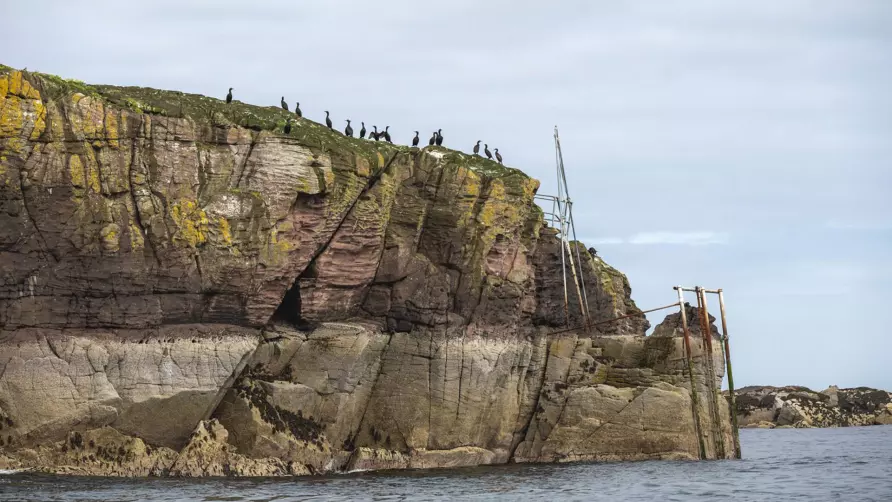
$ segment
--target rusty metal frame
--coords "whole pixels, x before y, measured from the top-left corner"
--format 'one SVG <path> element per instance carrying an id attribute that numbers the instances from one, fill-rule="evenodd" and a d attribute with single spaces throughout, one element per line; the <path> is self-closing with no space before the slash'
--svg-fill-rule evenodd
<path id="1" fill-rule="evenodd" d="M 691 391 L 691 395 L 692 411 L 699 449 L 699 457 L 701 460 L 706 459 L 706 455 L 705 446 L 703 438 L 699 411 L 700 403 L 693 372 L 692 352 L 683 292 L 683 288 L 680 286 L 673 288 L 677 291 L 683 330 L 685 353 L 685 366 L 688 374 Z"/>

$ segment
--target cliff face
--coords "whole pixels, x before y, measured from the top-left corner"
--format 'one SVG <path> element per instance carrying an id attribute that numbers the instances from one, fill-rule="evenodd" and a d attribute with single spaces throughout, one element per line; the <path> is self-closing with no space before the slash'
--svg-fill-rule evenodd
<path id="1" fill-rule="evenodd" d="M 628 319 L 599 327 L 600 331 L 548 334 L 566 325 L 558 241 L 532 201 L 539 183 L 515 170 L 440 147 L 416 149 L 348 138 L 307 120 L 295 119 L 290 135 L 282 134 L 287 112 L 169 91 L 98 86 L 0 68 L 0 464 L 62 472 L 126 475 L 300 474 L 360 468 L 427 467 L 506 462 L 698 457 L 698 445 L 678 330 L 668 325 L 660 336 L 645 337 L 646 319 Z M 597 322 L 636 311 L 626 277 L 580 247 L 591 309 Z M 722 417 L 700 417 L 713 438 L 728 437 L 727 408 Z M 731 456 L 729 450 L 714 440 L 707 440 L 708 457 Z M 717 387 L 696 364 L 701 394 Z M 582 324 L 571 295 L 570 325 Z"/>
<path id="2" fill-rule="evenodd" d="M 833 386 L 821 392 L 817 392 L 805 387 L 789 386 L 785 387 L 753 386 L 736 390 L 736 399 L 738 420 L 741 427 L 760 428 L 791 427 L 801 428 L 822 427 L 837 427 L 892 424 L 892 393 L 882 390 L 863 387 L 843 389 Z"/>

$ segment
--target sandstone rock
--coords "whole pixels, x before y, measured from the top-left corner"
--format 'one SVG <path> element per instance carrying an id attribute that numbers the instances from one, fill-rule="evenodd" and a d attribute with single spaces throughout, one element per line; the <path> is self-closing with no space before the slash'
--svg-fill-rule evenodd
<path id="1" fill-rule="evenodd" d="M 232 475 L 239 476 L 272 476 L 309 474 L 308 470 L 302 465 L 284 461 L 278 458 L 251 459 L 231 451 L 232 447 L 227 443 L 228 431 L 216 420 L 200 422 L 187 445 L 180 453 L 170 469 L 170 475 L 191 477 Z"/>
<path id="2" fill-rule="evenodd" d="M 168 91 L 89 85 L 0 66 L 0 451 L 7 463 L 64 472 L 146 475 L 285 475 L 387 467 L 420 468 L 494 463 L 596 459 L 697 458 L 701 440 L 709 458 L 731 457 L 728 411 L 716 392 L 724 370 L 720 351 L 697 334 L 694 365 L 698 435 L 676 317 L 660 325 L 657 336 L 644 337 L 649 322 L 639 315 L 581 333 L 582 316 L 574 290 L 565 310 L 560 243 L 533 201 L 539 183 L 515 169 L 439 147 L 418 149 L 351 139 L 302 118 L 284 135 L 285 111 Z M 637 313 L 626 276 L 574 242 L 594 322 Z M 95 451 L 72 451 L 72 438 L 91 438 Z M 124 449 L 108 460 L 97 453 L 99 447 Z"/>

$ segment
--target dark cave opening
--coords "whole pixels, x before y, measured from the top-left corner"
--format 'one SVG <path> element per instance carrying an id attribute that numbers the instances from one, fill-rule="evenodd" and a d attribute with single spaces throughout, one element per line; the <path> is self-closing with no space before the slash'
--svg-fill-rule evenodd
<path id="1" fill-rule="evenodd" d="M 288 324 L 302 331 L 307 331 L 315 329 L 318 325 L 318 323 L 302 318 L 301 299 L 301 281 L 312 281 L 315 277 L 315 268 L 313 262 L 307 268 L 294 282 L 285 295 L 271 318 L 271 322 L 277 324 Z"/>

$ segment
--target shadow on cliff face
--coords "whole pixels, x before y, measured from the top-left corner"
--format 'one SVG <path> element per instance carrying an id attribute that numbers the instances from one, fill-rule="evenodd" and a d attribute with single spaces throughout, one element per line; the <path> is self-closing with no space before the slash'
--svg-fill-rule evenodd
<path id="1" fill-rule="evenodd" d="M 286 323 L 302 331 L 310 331 L 318 327 L 318 323 L 313 322 L 302 318 L 301 313 L 301 292 L 300 281 L 306 279 L 308 274 L 312 274 L 312 263 L 304 273 L 295 280 L 292 286 L 286 293 L 270 320 L 272 324 Z"/>

